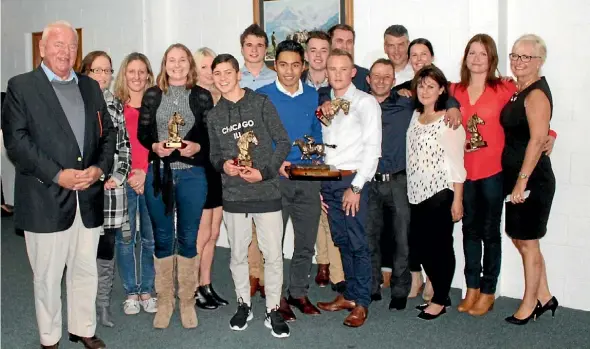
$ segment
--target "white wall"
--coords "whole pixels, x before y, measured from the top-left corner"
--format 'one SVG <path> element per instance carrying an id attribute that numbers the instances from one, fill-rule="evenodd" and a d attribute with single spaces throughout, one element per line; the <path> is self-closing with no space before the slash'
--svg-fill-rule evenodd
<path id="1" fill-rule="evenodd" d="M 585 63 L 590 57 L 590 22 L 584 15 L 590 11 L 590 3 L 584 0 L 568 0 L 557 2 L 546 0 L 454 0 L 443 2 L 432 0 L 405 0 L 401 1 L 379 0 L 355 0 L 355 28 L 357 32 L 356 59 L 359 64 L 369 66 L 375 58 L 384 56 L 382 34 L 386 27 L 392 24 L 403 24 L 408 28 L 411 38 L 424 37 L 432 41 L 436 56 L 435 63 L 443 69 L 450 80 L 458 80 L 460 61 L 465 44 L 473 34 L 484 32 L 496 39 L 501 58 L 500 71 L 507 75 L 507 56 L 514 40 L 526 31 L 540 34 L 547 42 L 549 54 L 544 71 L 552 88 L 555 105 L 552 127 L 559 135 L 552 158 L 558 184 L 547 236 L 542 242 L 548 268 L 550 288 L 563 305 L 590 311 L 590 299 L 586 296 L 590 285 L 590 254 L 585 253 L 590 246 L 590 176 L 590 151 L 585 144 L 589 134 L 590 118 L 584 106 L 590 86 L 590 68 Z M 143 51 L 150 59 L 155 70 L 159 70 L 161 56 L 168 45 L 177 42 L 185 43 L 193 51 L 202 46 L 208 46 L 219 53 L 225 52 L 240 56 L 239 33 L 252 22 L 252 2 L 248 0 L 220 0 L 216 1 L 194 0 L 105 0 L 98 2 L 87 0 L 1 0 L 2 51 L 1 88 L 5 89 L 8 78 L 31 68 L 30 33 L 42 30 L 43 25 L 53 20 L 64 19 L 83 29 L 83 53 L 99 48 L 108 51 L 112 56 L 116 70 L 124 55 L 134 50 Z M 520 257 L 504 235 L 503 265 L 499 293 L 512 297 L 520 297 L 524 289 Z M 456 225 L 455 248 L 457 259 L 457 268 L 453 286 L 463 287 L 463 258 L 460 225 Z M 285 254 L 290 257 L 292 249 L 292 229 L 286 237 Z M 219 244 L 227 246 L 227 242 L 222 239 Z"/>

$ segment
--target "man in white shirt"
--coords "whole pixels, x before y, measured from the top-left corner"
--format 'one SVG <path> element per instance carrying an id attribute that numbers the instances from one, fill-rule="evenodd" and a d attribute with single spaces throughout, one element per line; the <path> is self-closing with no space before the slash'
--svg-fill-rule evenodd
<path id="1" fill-rule="evenodd" d="M 390 60 L 394 63 L 395 69 L 395 75 L 396 85 L 401 84 L 407 81 L 412 80 L 414 76 L 414 72 L 410 63 L 409 62 L 408 50 L 409 44 L 409 37 L 407 29 L 402 25 L 392 25 L 386 29 L 384 33 L 384 50 Z"/>
<path id="2" fill-rule="evenodd" d="M 328 76 L 331 87 L 331 98 L 350 103 L 349 111 L 346 115 L 341 109 L 335 114 L 330 127 L 323 126 L 322 130 L 324 143 L 336 145 L 336 149 L 327 149 L 325 162 L 342 171 L 342 181 L 323 181 L 321 192 L 328 211 L 328 216 L 334 242 L 340 249 L 346 282 L 346 289 L 343 295 L 338 295 L 333 302 L 318 302 L 318 307 L 326 311 L 352 310 L 349 316 L 345 319 L 344 324 L 350 327 L 358 327 L 363 325 L 367 316 L 371 290 L 371 258 L 365 230 L 365 222 L 367 214 L 368 192 L 362 188 L 374 176 L 381 153 L 381 108 L 374 97 L 356 88 L 352 81 L 353 77 L 356 73 L 352 56 L 348 52 L 338 49 L 333 49 L 328 59 Z"/>

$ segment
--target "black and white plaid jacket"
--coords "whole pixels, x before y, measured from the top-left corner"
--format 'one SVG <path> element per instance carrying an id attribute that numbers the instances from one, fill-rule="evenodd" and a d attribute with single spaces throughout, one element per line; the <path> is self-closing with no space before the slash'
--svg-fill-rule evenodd
<path id="1" fill-rule="evenodd" d="M 116 188 L 109 190 L 105 190 L 104 211 L 104 229 L 123 228 L 124 236 L 126 230 L 130 232 L 126 190 L 124 185 L 131 169 L 131 154 L 129 137 L 127 132 L 123 110 L 123 105 L 109 90 L 105 90 L 103 94 L 115 129 L 117 134 L 113 168 L 112 173 L 106 179 L 113 179 L 117 184 Z"/>

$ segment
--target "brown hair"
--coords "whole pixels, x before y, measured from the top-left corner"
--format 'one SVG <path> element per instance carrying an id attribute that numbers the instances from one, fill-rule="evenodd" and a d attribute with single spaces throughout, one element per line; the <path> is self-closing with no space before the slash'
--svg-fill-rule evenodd
<path id="1" fill-rule="evenodd" d="M 338 56 L 343 56 L 348 57 L 353 65 L 354 65 L 354 60 L 351 54 L 348 52 L 344 50 L 340 49 L 332 49 L 329 54 L 328 59 L 331 57 Z"/>
<path id="2" fill-rule="evenodd" d="M 130 97 L 129 93 L 129 89 L 127 85 L 126 74 L 128 65 L 132 62 L 138 60 L 145 64 L 147 72 L 147 81 L 145 89 L 154 86 L 154 76 L 152 68 L 148 58 L 144 54 L 137 52 L 133 52 L 125 57 L 122 62 L 119 71 L 115 80 L 114 91 L 114 95 L 120 100 L 124 103 L 128 102 Z"/>
<path id="3" fill-rule="evenodd" d="M 332 38 L 334 33 L 336 30 L 340 30 L 352 32 L 353 36 L 353 42 L 354 42 L 356 38 L 356 34 L 352 26 L 351 26 L 347 24 L 337 24 L 333 26 L 327 31 L 331 39 Z"/>
<path id="4" fill-rule="evenodd" d="M 167 56 L 171 50 L 177 48 L 182 50 L 186 53 L 189 64 L 189 71 L 187 76 L 187 80 L 185 86 L 186 89 L 190 89 L 194 87 L 197 83 L 198 79 L 197 75 L 197 71 L 195 61 L 192 54 L 188 48 L 184 45 L 180 43 L 176 43 L 169 46 L 165 52 L 163 56 L 161 64 L 160 71 L 156 79 L 156 82 L 159 88 L 165 93 L 168 91 L 169 85 L 168 79 L 168 75 L 166 71 L 166 64 Z"/>
<path id="5" fill-rule="evenodd" d="M 314 30 L 315 31 L 311 31 L 308 33 L 308 37 L 306 41 L 306 45 L 310 43 L 308 42 L 312 39 L 317 39 L 327 41 L 329 44 L 330 42 L 330 35 L 324 31 Z"/>
<path id="6" fill-rule="evenodd" d="M 92 64 L 96 58 L 100 57 L 104 57 L 108 59 L 112 69 L 112 61 L 110 56 L 104 51 L 96 50 L 98 51 L 93 51 L 87 54 L 83 59 L 81 63 L 80 74 L 87 75 L 89 74 Z"/>
<path id="7" fill-rule="evenodd" d="M 488 34 L 477 34 L 470 39 L 465 48 L 464 55 L 462 61 L 460 73 L 461 77 L 460 86 L 467 89 L 471 79 L 471 74 L 467 66 L 466 59 L 469 53 L 472 44 L 476 42 L 484 46 L 488 59 L 488 72 L 486 78 L 486 83 L 493 88 L 495 88 L 499 85 L 501 81 L 496 74 L 498 67 L 499 58 L 495 41 Z"/>
<path id="8" fill-rule="evenodd" d="M 369 73 L 371 73 L 374 68 L 377 64 L 380 64 L 390 66 L 393 70 L 395 76 L 395 66 L 392 61 L 386 58 L 379 58 L 372 64 L 369 70 Z"/>
<path id="9" fill-rule="evenodd" d="M 427 78 L 433 79 L 438 85 L 444 89 L 443 93 L 438 97 L 433 110 L 438 111 L 446 109 L 446 104 L 449 97 L 448 81 L 441 70 L 433 64 L 422 68 L 416 73 L 414 78 L 412 81 L 412 96 L 416 110 L 422 114 L 424 111 L 424 105 L 419 100 L 417 90 L 418 86 Z"/>
<path id="10" fill-rule="evenodd" d="M 243 47 L 247 36 L 252 35 L 256 37 L 263 38 L 264 38 L 265 43 L 265 47 L 268 47 L 269 41 L 266 32 L 257 24 L 252 24 L 246 28 L 240 36 L 240 46 Z"/>

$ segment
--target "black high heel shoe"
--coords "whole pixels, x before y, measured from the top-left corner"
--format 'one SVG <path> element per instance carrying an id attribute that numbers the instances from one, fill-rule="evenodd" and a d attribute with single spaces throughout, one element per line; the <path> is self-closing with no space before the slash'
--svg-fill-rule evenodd
<path id="1" fill-rule="evenodd" d="M 536 306 L 533 310 L 531 314 L 527 317 L 523 319 L 516 318 L 514 315 L 510 316 L 504 319 L 508 322 L 515 325 L 526 325 L 532 318 L 534 322 L 535 321 L 536 321 L 537 314 L 540 309 L 542 308 L 540 302 L 538 301 Z"/>
<path id="2" fill-rule="evenodd" d="M 444 314 L 446 314 L 446 306 L 442 308 L 442 310 L 437 314 L 432 314 L 428 313 L 423 310 L 418 316 L 418 318 L 425 320 L 433 320 Z"/>
<path id="3" fill-rule="evenodd" d="M 199 286 L 195 295 L 196 301 L 196 306 L 202 309 L 213 310 L 218 308 L 218 304 L 213 297 L 210 292 L 209 285 L 205 286 Z"/>
<path id="4" fill-rule="evenodd" d="M 203 287 L 208 287 L 213 298 L 217 303 L 220 306 L 224 306 L 229 305 L 229 302 L 218 295 L 213 288 L 212 284 L 210 284 Z"/>
<path id="5" fill-rule="evenodd" d="M 553 296 L 546 304 L 541 306 L 537 311 L 536 317 L 538 318 L 539 317 L 547 311 L 551 309 L 552 317 L 554 317 L 557 308 L 559 304 L 557 299 Z M 539 303 L 540 305 L 540 300 Z"/>
<path id="6" fill-rule="evenodd" d="M 425 304 L 421 304 L 415 307 L 415 309 L 420 310 L 418 311 L 423 311 L 428 307 L 430 303 L 423 303 Z M 451 301 L 450 297 L 447 297 L 444 303 L 445 304 L 441 304 L 446 308 L 451 306 Z"/>

